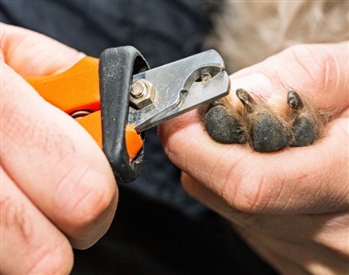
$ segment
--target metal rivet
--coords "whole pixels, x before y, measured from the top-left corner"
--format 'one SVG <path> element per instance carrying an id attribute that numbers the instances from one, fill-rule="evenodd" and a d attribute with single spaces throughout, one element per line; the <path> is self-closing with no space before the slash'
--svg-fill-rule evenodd
<path id="1" fill-rule="evenodd" d="M 78 110 L 73 112 L 69 115 L 73 118 L 77 120 L 82 118 L 83 117 L 92 113 L 92 111 L 90 110 Z"/>
<path id="2" fill-rule="evenodd" d="M 212 77 L 211 73 L 206 70 L 203 70 L 201 74 L 201 81 L 205 83 L 206 82 L 212 79 Z"/>

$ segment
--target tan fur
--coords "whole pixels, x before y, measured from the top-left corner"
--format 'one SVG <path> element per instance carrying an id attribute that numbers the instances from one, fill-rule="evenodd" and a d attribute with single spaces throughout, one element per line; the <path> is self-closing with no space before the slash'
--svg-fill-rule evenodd
<path id="1" fill-rule="evenodd" d="M 302 43 L 323 43 L 344 41 L 349 39 L 349 0 L 329 1 L 302 0 L 292 1 L 230 1 L 226 0 L 221 13 L 214 17 L 215 30 L 208 42 L 209 46 L 217 49 L 220 53 L 225 61 L 229 73 L 251 65 L 261 61 L 267 57 L 276 53 L 292 45 Z"/>

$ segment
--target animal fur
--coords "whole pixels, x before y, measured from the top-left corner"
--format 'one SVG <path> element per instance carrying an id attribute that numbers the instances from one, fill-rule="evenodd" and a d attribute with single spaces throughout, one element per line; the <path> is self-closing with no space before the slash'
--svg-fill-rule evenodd
<path id="1" fill-rule="evenodd" d="M 208 41 L 208 45 L 218 50 L 225 61 L 228 72 L 232 73 L 240 69 L 259 62 L 268 57 L 292 45 L 303 43 L 331 43 L 349 40 L 349 0 L 328 1 L 300 0 L 294 1 L 290 0 L 286 1 L 275 0 L 267 1 L 232 1 L 226 0 L 223 7 L 220 12 L 215 15 L 213 19 L 214 25 L 214 32 Z"/>

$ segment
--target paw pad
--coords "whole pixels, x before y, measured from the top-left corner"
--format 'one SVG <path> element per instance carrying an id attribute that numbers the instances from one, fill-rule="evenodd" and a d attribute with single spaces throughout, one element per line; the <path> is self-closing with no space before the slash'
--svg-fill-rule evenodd
<path id="1" fill-rule="evenodd" d="M 221 104 L 218 104 L 210 109 L 207 113 L 205 117 L 205 126 L 211 137 L 216 141 L 220 143 L 228 144 L 233 143 L 245 143 L 245 136 L 241 129 L 240 121 L 233 114 L 227 107 Z"/>
<path id="2" fill-rule="evenodd" d="M 288 91 L 287 98 L 283 103 L 278 103 L 274 106 L 272 106 L 262 99 L 253 97 L 246 91 L 242 89 L 237 89 L 236 94 L 239 103 L 234 105 L 225 99 L 218 102 L 211 106 L 205 116 L 205 126 L 212 139 L 220 143 L 227 144 L 238 143 L 242 144 L 247 142 L 256 152 L 272 152 L 281 150 L 287 146 L 299 147 L 311 145 L 321 136 L 321 131 L 323 123 L 318 112 L 308 103 L 302 100 L 299 94 L 294 91 Z"/>

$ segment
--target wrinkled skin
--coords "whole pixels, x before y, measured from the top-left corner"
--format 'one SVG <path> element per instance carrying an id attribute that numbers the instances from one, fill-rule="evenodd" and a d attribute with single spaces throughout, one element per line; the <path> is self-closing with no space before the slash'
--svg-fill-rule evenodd
<path id="1" fill-rule="evenodd" d="M 110 225 L 116 209 L 118 194 L 113 174 L 106 158 L 95 142 L 83 128 L 69 116 L 43 100 L 38 94 L 23 78 L 27 76 L 41 76 L 54 74 L 66 70 L 82 58 L 82 54 L 53 40 L 33 32 L 0 23 L 1 47 L 0 57 L 1 67 L 1 166 L 0 205 L 1 211 L 0 274 L 69 274 L 73 263 L 72 247 L 83 249 L 89 247 L 102 237 Z"/>
<path id="2" fill-rule="evenodd" d="M 283 274 L 349 274 L 349 152 L 349 73 L 348 68 L 349 54 L 349 42 L 336 44 L 308 45 L 296 45 L 258 64 L 231 75 L 232 95 L 238 87 L 266 96 L 271 94 L 285 91 L 285 86 L 300 91 L 313 101 L 314 106 L 335 115 L 325 130 L 324 136 L 312 145 L 305 147 L 290 147 L 278 152 L 270 153 L 261 153 L 253 151 L 250 147 L 239 144 L 221 144 L 211 139 L 205 129 L 201 112 L 194 111 L 165 123 L 158 130 L 167 154 L 174 164 L 183 170 L 182 185 L 187 192 L 229 220 L 246 241 L 267 261 Z"/>

